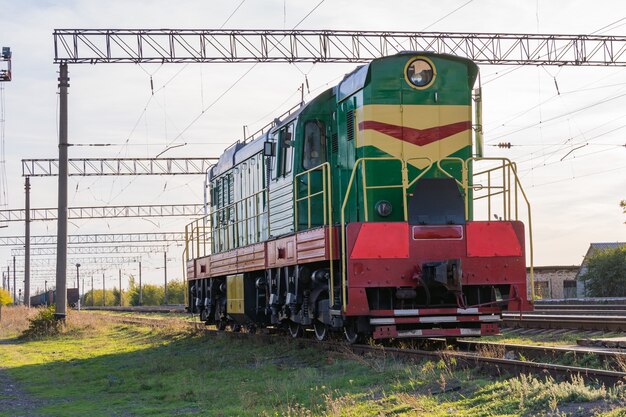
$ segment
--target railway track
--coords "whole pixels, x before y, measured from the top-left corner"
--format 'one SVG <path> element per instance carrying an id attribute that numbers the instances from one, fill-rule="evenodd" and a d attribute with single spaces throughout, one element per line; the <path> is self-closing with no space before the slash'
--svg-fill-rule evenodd
<path id="1" fill-rule="evenodd" d="M 85 310 L 98 311 L 113 311 L 120 312 L 143 313 L 185 313 L 185 305 L 165 305 L 163 306 L 81 306 L 81 309 Z"/>
<path id="2" fill-rule="evenodd" d="M 512 328 L 561 329 L 603 331 L 609 331 L 613 332 L 626 331 L 626 305 L 612 304 L 605 305 L 596 304 L 573 305 L 538 305 L 535 312 L 520 314 L 515 312 L 503 313 L 503 326 Z M 93 306 L 81 307 L 85 310 L 92 310 L 140 313 L 185 313 L 184 305 L 168 305 L 166 306 L 106 306 Z M 623 310 L 614 310 L 618 306 Z"/>
<path id="3" fill-rule="evenodd" d="M 524 357 L 539 357 L 539 355 L 557 357 L 568 353 L 572 354 L 573 349 L 563 348 L 511 345 L 484 342 L 464 341 L 456 342 L 461 346 L 472 351 L 431 350 L 407 348 L 389 347 L 360 344 L 349 345 L 345 343 L 333 341 L 322 343 L 312 339 L 302 338 L 293 341 L 300 344 L 309 345 L 328 350 L 343 352 L 347 350 L 355 354 L 375 356 L 391 356 L 411 361 L 432 360 L 453 362 L 458 366 L 469 368 L 477 368 L 490 374 L 502 375 L 507 373 L 516 375 L 522 373 L 527 373 L 542 377 L 548 375 L 556 379 L 562 380 L 577 376 L 582 377 L 586 380 L 612 386 L 626 381 L 626 372 L 590 368 L 578 367 L 514 359 L 485 356 L 480 354 L 481 350 L 485 352 L 485 347 L 489 347 L 491 352 L 524 352 Z M 196 322 L 183 322 L 192 329 L 215 335 L 224 335 L 235 338 L 246 338 L 253 337 L 269 341 L 281 336 L 267 332 L 261 332 L 255 335 L 244 333 L 227 332 L 208 329 L 204 323 Z M 127 324 L 165 327 L 170 325 L 169 321 L 158 319 L 131 317 L 114 317 L 116 321 Z M 606 361 L 612 361 L 616 363 L 626 363 L 626 354 L 619 352 L 610 352 L 587 349 L 587 350 L 578 349 L 575 354 L 595 354 L 601 356 Z"/>
<path id="4" fill-rule="evenodd" d="M 626 331 L 626 314 L 622 316 L 608 315 L 591 315 L 579 310 L 575 313 L 565 314 L 559 314 L 555 311 L 548 313 L 503 313 L 503 324 L 507 327 L 516 327 L 546 329 L 566 329 L 585 330 L 608 331 Z"/>

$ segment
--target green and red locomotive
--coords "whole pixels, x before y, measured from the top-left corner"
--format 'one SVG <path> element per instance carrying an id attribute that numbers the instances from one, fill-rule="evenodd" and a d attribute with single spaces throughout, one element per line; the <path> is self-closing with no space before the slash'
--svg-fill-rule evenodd
<path id="1" fill-rule="evenodd" d="M 482 158 L 480 88 L 473 89 L 479 72 L 475 63 L 461 57 L 423 52 L 408 52 L 373 60 L 349 73 L 340 83 L 272 124 L 252 140 L 230 146 L 206 175 L 207 216 L 187 225 L 186 261 L 189 310 L 217 328 L 285 326 L 295 338 L 310 328 L 321 341 L 332 331 L 342 331 L 350 342 L 367 335 L 376 338 L 477 336 L 498 333 L 502 310 L 524 311 L 532 309 L 532 292 L 527 285 L 525 229 L 518 212 L 530 213 L 513 164 L 506 159 Z"/>

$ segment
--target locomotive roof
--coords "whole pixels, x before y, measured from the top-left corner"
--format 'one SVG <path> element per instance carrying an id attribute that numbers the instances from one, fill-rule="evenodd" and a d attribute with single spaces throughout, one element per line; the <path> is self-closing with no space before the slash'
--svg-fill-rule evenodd
<path id="1" fill-rule="evenodd" d="M 262 151 L 264 142 L 268 140 L 269 135 L 284 125 L 298 117 L 298 115 L 311 103 L 308 102 L 281 121 L 277 121 L 276 125 L 267 132 L 259 136 L 248 142 L 237 142 L 226 149 L 217 162 L 210 170 L 210 180 L 222 174 L 241 162 L 249 158 L 255 154 Z"/>

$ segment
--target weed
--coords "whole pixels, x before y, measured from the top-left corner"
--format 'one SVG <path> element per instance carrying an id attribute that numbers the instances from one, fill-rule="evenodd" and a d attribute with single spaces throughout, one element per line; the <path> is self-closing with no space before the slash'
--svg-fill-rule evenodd
<path id="1" fill-rule="evenodd" d="M 506 350 L 504 345 L 494 344 L 485 344 L 477 346 L 477 352 L 480 356 L 488 358 L 504 358 L 506 354 Z"/>
<path id="2" fill-rule="evenodd" d="M 25 338 L 34 339 L 57 335 L 63 330 L 63 321 L 57 320 L 54 315 L 55 311 L 54 305 L 46 308 L 40 309 L 37 315 L 29 320 L 29 327 L 21 334 Z"/>
<path id="3" fill-rule="evenodd" d="M 6 338 L 15 337 L 19 335 L 28 328 L 29 322 L 28 320 L 33 317 L 39 311 L 36 309 L 30 309 L 23 306 L 5 306 L 3 309 L 3 314 L 2 321 L 0 325 L 0 338 Z"/>

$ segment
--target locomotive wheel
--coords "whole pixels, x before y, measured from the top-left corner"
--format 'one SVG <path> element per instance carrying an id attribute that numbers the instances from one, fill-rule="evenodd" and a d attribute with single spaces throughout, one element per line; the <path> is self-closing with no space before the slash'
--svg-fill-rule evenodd
<path id="1" fill-rule="evenodd" d="M 320 342 L 325 340 L 328 339 L 328 335 L 329 331 L 327 325 L 321 322 L 317 321 L 313 324 L 314 329 L 315 337 Z"/>
<path id="2" fill-rule="evenodd" d="M 216 322 L 216 327 L 218 331 L 224 331 L 226 328 L 226 324 L 225 320 L 221 320 L 221 319 Z"/>
<path id="3" fill-rule="evenodd" d="M 236 333 L 240 332 L 241 328 L 242 327 L 238 324 L 233 323 L 232 325 L 231 323 L 231 331 Z"/>
<path id="4" fill-rule="evenodd" d="M 200 321 L 206 322 L 208 319 L 208 314 L 207 310 L 203 308 L 200 312 Z"/>
<path id="5" fill-rule="evenodd" d="M 289 334 L 290 334 L 292 338 L 298 338 L 302 337 L 304 333 L 304 329 L 303 328 L 299 323 L 291 322 L 289 324 Z"/>
<path id="6" fill-rule="evenodd" d="M 351 323 L 347 323 L 345 324 L 343 330 L 344 336 L 346 340 L 349 344 L 354 344 L 358 342 L 359 340 L 359 335 L 357 332 L 355 324 Z"/>

